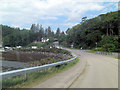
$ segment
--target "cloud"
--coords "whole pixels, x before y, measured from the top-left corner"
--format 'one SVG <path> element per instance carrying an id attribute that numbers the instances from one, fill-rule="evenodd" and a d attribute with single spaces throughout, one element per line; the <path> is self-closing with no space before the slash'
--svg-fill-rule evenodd
<path id="1" fill-rule="evenodd" d="M 104 6 L 99 2 L 117 2 L 120 0 L 0 0 L 0 22 L 3 23 L 8 23 L 15 26 L 21 26 L 21 27 L 25 25 L 43 21 L 49 21 L 50 23 L 50 20 L 58 20 L 59 18 L 57 17 L 62 16 L 63 16 L 67 18 L 64 23 L 67 23 L 67 21 L 69 26 L 69 22 L 76 23 L 83 14 L 88 11 L 98 11 L 104 8 Z"/>
<path id="2" fill-rule="evenodd" d="M 75 23 L 67 22 L 69 23 L 64 23 L 64 25 L 71 27 L 78 24 L 79 23 Z"/>

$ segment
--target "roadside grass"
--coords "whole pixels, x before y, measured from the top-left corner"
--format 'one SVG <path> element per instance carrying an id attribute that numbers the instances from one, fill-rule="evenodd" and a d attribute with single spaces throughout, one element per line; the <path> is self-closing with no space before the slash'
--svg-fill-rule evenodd
<path id="1" fill-rule="evenodd" d="M 120 56 L 114 58 L 119 59 L 120 59 Z"/>
<path id="2" fill-rule="evenodd" d="M 43 44 L 40 42 L 36 42 L 38 43 L 31 43 L 28 45 L 26 46 L 31 47 L 32 46 L 43 47 Z"/>
<path id="3" fill-rule="evenodd" d="M 47 69 L 39 71 L 34 71 L 36 72 L 29 73 L 25 76 L 26 75 L 18 76 L 8 79 L 3 79 L 2 82 L 2 88 L 27 88 L 32 87 L 38 84 L 39 84 L 44 81 L 54 76 L 55 75 L 68 69 L 75 65 L 79 60 L 78 57 L 76 60 L 69 62 L 69 63 L 54 67 L 51 67 Z"/>
<path id="4" fill-rule="evenodd" d="M 88 51 L 84 51 L 89 53 L 93 53 L 95 52 L 90 50 Z"/>

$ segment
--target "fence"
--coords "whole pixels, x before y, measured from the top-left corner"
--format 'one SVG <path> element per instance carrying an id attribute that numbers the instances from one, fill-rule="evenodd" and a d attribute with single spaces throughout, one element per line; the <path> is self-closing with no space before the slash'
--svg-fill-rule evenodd
<path id="1" fill-rule="evenodd" d="M 4 78 L 2 79 L 14 77 L 15 76 L 22 75 L 26 74 L 30 72 L 42 70 L 50 67 L 56 66 L 67 63 L 76 59 L 77 57 L 77 56 L 73 58 L 71 58 L 71 59 L 59 62 L 50 64 L 48 64 L 41 66 L 32 67 L 23 69 L 15 70 L 6 72 L 0 73 L 0 77 Z"/>

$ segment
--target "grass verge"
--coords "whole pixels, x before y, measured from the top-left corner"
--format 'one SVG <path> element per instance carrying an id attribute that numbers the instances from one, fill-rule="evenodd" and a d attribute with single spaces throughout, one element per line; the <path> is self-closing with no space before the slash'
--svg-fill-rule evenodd
<path id="1" fill-rule="evenodd" d="M 117 59 L 120 59 L 119 55 L 118 57 L 114 57 Z"/>
<path id="2" fill-rule="evenodd" d="M 88 51 L 84 51 L 89 53 L 93 53 L 95 52 L 90 50 Z"/>
<path id="3" fill-rule="evenodd" d="M 54 76 L 54 75 L 66 70 L 75 65 L 79 60 L 78 57 L 76 60 L 69 62 L 69 63 L 54 67 L 49 68 L 44 70 L 38 71 L 37 71 L 30 73 L 27 74 L 27 78 L 24 76 L 26 75 L 18 76 L 8 79 L 3 79 L 2 82 L 2 88 L 29 88 L 35 85 L 39 84 L 44 81 Z"/>

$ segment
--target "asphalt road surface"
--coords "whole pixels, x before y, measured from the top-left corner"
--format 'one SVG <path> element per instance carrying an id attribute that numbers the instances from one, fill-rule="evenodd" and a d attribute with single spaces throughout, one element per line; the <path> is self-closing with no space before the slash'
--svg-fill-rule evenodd
<path id="1" fill-rule="evenodd" d="M 112 57 L 107 56 L 103 55 L 104 56 L 97 54 L 92 53 L 88 53 L 86 52 L 81 50 L 77 50 L 69 49 L 72 53 L 78 56 L 80 60 L 79 61 L 76 65 L 65 71 L 61 73 L 57 74 L 53 77 L 33 87 L 34 88 L 118 88 L 118 60 Z"/>

